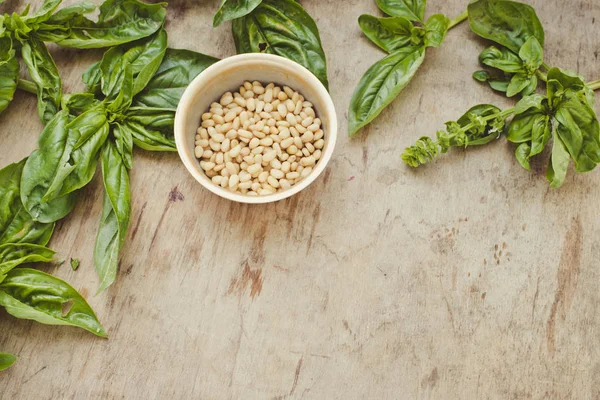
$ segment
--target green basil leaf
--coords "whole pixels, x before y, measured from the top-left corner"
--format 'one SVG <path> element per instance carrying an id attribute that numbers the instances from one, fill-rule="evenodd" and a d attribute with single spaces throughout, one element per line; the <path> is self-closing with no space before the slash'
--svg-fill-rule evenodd
<path id="1" fill-rule="evenodd" d="M 130 107 L 133 97 L 133 85 L 134 87 L 133 69 L 132 64 L 126 64 L 123 70 L 122 80 L 118 86 L 118 91 L 114 100 L 110 101 L 107 110 L 114 114 L 120 114 Z M 113 99 L 112 95 L 109 99 Z"/>
<path id="2" fill-rule="evenodd" d="M 140 106 L 171 109 L 175 111 L 180 99 L 188 85 L 194 78 L 208 67 L 218 61 L 218 59 L 188 50 L 168 49 L 159 68 L 144 90 L 134 97 L 134 106 Z"/>
<path id="3" fill-rule="evenodd" d="M 483 70 L 473 72 L 473 78 L 480 82 L 487 82 L 492 89 L 498 91 L 506 93 L 510 80 L 506 80 L 506 78 L 493 76 L 487 71 Z"/>
<path id="4" fill-rule="evenodd" d="M 507 140 L 514 143 L 519 143 L 528 142 L 532 140 L 533 125 L 539 117 L 543 116 L 538 110 L 531 110 L 515 116 L 508 127 L 507 134 Z"/>
<path id="5" fill-rule="evenodd" d="M 109 49 L 104 54 L 99 67 L 101 74 L 101 92 L 111 101 L 115 99 L 119 94 L 124 83 L 126 73 L 125 68 L 128 64 L 124 59 L 124 48 L 117 46 Z M 130 67 L 129 76 L 130 74 L 131 85 L 133 85 L 133 78 L 131 69 Z"/>
<path id="6" fill-rule="evenodd" d="M 536 37 L 532 36 L 525 42 L 519 51 L 519 56 L 524 63 L 530 74 L 532 74 L 540 68 L 543 63 L 543 49 L 540 43 Z"/>
<path id="7" fill-rule="evenodd" d="M 533 124 L 532 131 L 531 148 L 529 156 L 530 157 L 541 153 L 549 142 L 552 136 L 552 127 L 549 115 L 544 115 L 537 117 Z"/>
<path id="8" fill-rule="evenodd" d="M 24 208 L 21 202 L 20 193 L 20 184 L 22 173 L 26 160 L 26 158 L 18 163 L 11 164 L 0 170 L 0 244 L 15 243 L 25 243 L 41 245 L 43 246 L 47 244 L 52 234 L 54 228 L 54 224 L 45 224 L 33 221 L 30 215 Z"/>
<path id="9" fill-rule="evenodd" d="M 531 81 L 535 79 L 535 83 L 537 86 L 537 80 L 535 76 L 531 78 L 525 74 L 518 73 L 513 76 L 508 86 L 506 94 L 508 97 L 512 97 L 518 94 L 529 86 L 531 85 Z"/>
<path id="10" fill-rule="evenodd" d="M 427 21 L 425 27 L 426 32 L 425 35 L 425 45 L 429 47 L 439 47 L 443 42 L 446 36 L 450 22 L 450 21 L 445 15 L 441 14 L 435 14 L 430 17 Z"/>
<path id="11" fill-rule="evenodd" d="M 52 262 L 55 252 L 52 250 L 43 246 L 26 243 L 9 243 L 0 245 L 0 275 L 6 274 L 14 268 L 22 264 L 38 262 Z"/>
<path id="12" fill-rule="evenodd" d="M 479 56 L 479 61 L 483 64 L 500 70 L 504 72 L 513 74 L 516 73 L 524 72 L 523 63 L 521 59 L 513 52 L 506 48 L 499 49 L 495 46 L 491 46 L 481 52 Z"/>
<path id="13" fill-rule="evenodd" d="M 403 17 L 411 21 L 422 22 L 424 21 L 424 17 L 426 5 L 426 0 L 377 0 L 377 4 L 383 12 L 393 17 Z"/>
<path id="14" fill-rule="evenodd" d="M 128 130 L 133 138 L 133 141 L 136 146 L 148 151 L 177 151 L 176 145 L 173 136 L 163 132 L 152 130 L 133 121 L 126 121 L 122 128 Z"/>
<path id="15" fill-rule="evenodd" d="M 86 70 L 82 76 L 82 81 L 86 84 L 88 92 L 93 93 L 97 93 L 101 92 L 101 82 L 102 76 L 101 65 L 101 61 L 93 64 Z"/>
<path id="16" fill-rule="evenodd" d="M 564 182 L 567 172 L 570 159 L 568 151 L 559 136 L 555 135 L 553 143 L 552 153 L 546 173 L 547 180 L 550 182 L 550 186 L 555 189 L 560 187 Z"/>
<path id="17" fill-rule="evenodd" d="M 234 39 L 238 53 L 270 53 L 285 57 L 302 65 L 311 71 L 327 88 L 328 84 L 325 52 L 322 47 L 318 29 L 316 23 L 300 4 L 293 0 L 264 0 L 253 12 L 245 17 L 234 20 L 233 29 Z"/>
<path id="18" fill-rule="evenodd" d="M 134 0 L 106 0 L 100 7 L 98 22 L 94 22 L 80 15 L 70 19 L 68 23 L 59 29 L 52 25 L 45 26 L 41 25 L 36 33 L 42 40 L 55 42 L 61 46 L 79 48 L 97 48 L 113 46 L 138 40 L 153 34 L 161 28 L 165 21 L 166 12 L 164 7 L 166 3 L 147 4 Z"/>
<path id="19" fill-rule="evenodd" d="M 350 136 L 354 135 L 357 131 L 375 119 L 387 105 L 389 105 L 408 84 L 422 63 L 425 55 L 424 47 L 406 47 L 391 54 L 373 65 L 361 79 L 351 99 L 348 119 Z"/>
<path id="20" fill-rule="evenodd" d="M 102 104 L 96 97 L 93 93 L 78 93 L 72 94 L 63 95 L 62 100 L 62 108 L 69 111 L 69 114 L 76 116 L 88 110 L 88 109 L 100 106 Z"/>
<path id="21" fill-rule="evenodd" d="M 124 120 L 136 123 L 151 130 L 163 132 L 174 136 L 174 122 L 175 112 L 170 109 L 146 107 L 129 107 Z"/>
<path id="22" fill-rule="evenodd" d="M 555 117 L 558 122 L 556 129 L 556 136 L 560 137 L 561 141 L 564 145 L 575 162 L 577 172 L 587 172 L 593 170 L 600 161 L 600 125 L 594 111 L 589 105 L 585 99 L 575 94 L 569 94 L 556 111 Z"/>
<path id="23" fill-rule="evenodd" d="M 223 0 L 221 6 L 215 15 L 213 21 L 213 27 L 216 27 L 220 25 L 224 22 L 232 20 L 246 16 L 259 6 L 262 0 Z"/>
<path id="24" fill-rule="evenodd" d="M 51 18 L 53 12 L 60 4 L 63 0 L 45 0 L 42 5 L 37 11 L 30 15 L 24 15 L 22 19 L 24 23 L 30 26 L 41 23 Z"/>
<path id="25" fill-rule="evenodd" d="M 133 137 L 130 130 L 124 129 L 121 124 L 115 122 L 112 126 L 112 131 L 115 141 L 116 148 L 118 152 L 121 157 L 123 163 L 127 169 L 131 169 L 133 165 Z"/>
<path id="26" fill-rule="evenodd" d="M 12 100 L 17 87 L 19 72 L 19 64 L 15 56 L 15 51 L 12 47 L 12 40 L 7 37 L 0 37 L 0 113 L 4 110 Z"/>
<path id="27" fill-rule="evenodd" d="M 531 147 L 530 147 L 529 143 L 525 142 L 520 144 L 517 148 L 515 152 L 515 156 L 520 164 L 523 168 L 529 171 L 531 170 L 531 168 L 529 160 L 529 155 L 531 151 Z"/>
<path id="28" fill-rule="evenodd" d="M 22 43 L 22 48 L 21 53 L 24 61 L 27 66 L 31 79 L 37 84 L 38 108 L 38 113 L 40 118 L 45 125 L 60 109 L 62 90 L 62 84 L 58 70 L 45 44 L 40 40 L 32 36 Z"/>
<path id="29" fill-rule="evenodd" d="M 62 28 L 62 25 L 68 24 L 67 23 L 78 16 L 88 14 L 96 10 L 96 6 L 93 2 L 84 1 L 79 3 L 78 3 L 62 8 L 52 15 L 45 22 L 45 27 L 54 26 Z"/>
<path id="30" fill-rule="evenodd" d="M 132 66 L 132 72 L 134 77 L 133 94 L 134 96 L 144 89 L 155 74 L 160 66 L 167 50 L 167 43 L 168 39 L 166 30 L 162 29 L 149 39 L 144 41 L 138 45 L 132 47 L 125 53 L 124 57 Z"/>
<path id="31" fill-rule="evenodd" d="M 102 150 L 102 167 L 105 190 L 103 209 L 94 252 L 94 258 L 97 272 L 101 280 L 101 284 L 98 293 L 109 287 L 115 280 L 118 268 L 118 260 L 119 252 L 125 241 L 131 213 L 131 206 L 129 177 L 127 169 L 116 147 L 109 141 Z"/>
<path id="32" fill-rule="evenodd" d="M 473 32 L 484 38 L 495 42 L 517 53 L 526 41 L 531 37 L 535 37 L 543 47 L 545 37 L 543 28 L 534 10 L 531 6 L 521 3 L 505 0 L 479 0 L 469 4 L 468 9 L 469 22 Z"/>
<path id="33" fill-rule="evenodd" d="M 11 354 L 5 353 L 0 353 L 0 371 L 2 371 L 8 369 L 17 359 L 17 357 Z M 0 3 L 1 4 L 4 0 L 1 0 Z"/>
<path id="34" fill-rule="evenodd" d="M 410 21 L 403 17 L 383 18 L 379 18 L 365 14 L 359 17 L 359 25 L 364 34 L 375 44 L 385 51 L 389 53 L 411 44 L 412 32 L 415 29 Z"/>
<path id="35" fill-rule="evenodd" d="M 62 280 L 37 270 L 26 268 L 18 268 L 9 272 L 4 280 L 0 285 L 0 305 L 4 306 L 8 313 L 18 318 L 34 320 L 40 323 L 54 325 L 68 325 L 82 328 L 100 337 L 107 337 L 106 333 L 97 318 L 92 309 L 82 296 L 72 287 Z"/>

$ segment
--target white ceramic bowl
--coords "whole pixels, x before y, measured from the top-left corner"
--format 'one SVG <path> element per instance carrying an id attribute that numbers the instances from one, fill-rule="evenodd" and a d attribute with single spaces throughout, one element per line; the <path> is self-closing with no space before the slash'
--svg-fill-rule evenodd
<path id="1" fill-rule="evenodd" d="M 178 152 L 185 166 L 195 179 L 207 189 L 224 198 L 238 202 L 256 204 L 274 202 L 287 198 L 299 192 L 311 184 L 323 172 L 333 153 L 337 135 L 337 118 L 333 102 L 325 87 L 311 72 L 301 65 L 279 56 L 267 54 L 244 54 L 227 58 L 216 63 L 205 70 L 194 79 L 183 94 L 176 113 L 174 126 L 175 138 Z M 300 93 L 313 104 L 316 112 L 322 123 L 325 144 L 320 159 L 310 175 L 289 189 L 266 196 L 249 196 L 232 192 L 215 184 L 206 176 L 194 154 L 195 135 L 200 123 L 202 114 L 207 112 L 211 103 L 217 101 L 227 91 L 237 91 L 244 81 L 256 81 L 267 83 L 273 82 L 280 85 L 287 85 Z"/>

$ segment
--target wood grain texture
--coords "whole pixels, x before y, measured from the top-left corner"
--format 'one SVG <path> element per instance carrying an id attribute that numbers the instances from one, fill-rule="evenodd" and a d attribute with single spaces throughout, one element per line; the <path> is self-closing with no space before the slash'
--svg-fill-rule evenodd
<path id="1" fill-rule="evenodd" d="M 453 151 L 427 167 L 415 171 L 402 165 L 399 153 L 421 135 L 431 134 L 478 102 L 511 103 L 470 79 L 483 45 L 463 24 L 450 33 L 441 49 L 429 50 L 423 68 L 402 95 L 358 139 L 347 139 L 345 115 L 353 87 L 367 68 L 383 55 L 361 35 L 356 20 L 361 13 L 377 13 L 372 0 L 307 0 L 302 3 L 317 20 L 328 57 L 331 89 L 340 117 L 341 137 L 330 166 L 316 183 L 292 199 L 266 206 L 239 205 L 221 199 L 202 189 L 186 171 L 175 154 L 151 154 L 137 150 L 131 178 L 133 214 L 116 284 L 101 295 L 94 296 L 98 283 L 92 260 L 94 240 L 101 209 L 101 181 L 98 176 L 85 190 L 73 214 L 58 224 L 51 246 L 63 257 L 80 257 L 82 266 L 74 273 L 68 265 L 42 268 L 67 280 L 86 295 L 111 337 L 105 341 L 73 328 L 51 327 L 14 319 L 0 311 L 0 350 L 17 354 L 19 359 L 11 369 L 0 374 L 0 399 L 170 398 L 243 399 L 287 398 L 340 399 L 369 398 L 544 399 L 600 399 L 599 288 L 600 231 L 597 201 L 600 197 L 600 172 L 577 175 L 571 170 L 563 188 L 551 191 L 544 177 L 545 161 L 533 161 L 533 174 L 522 169 L 513 157 L 514 147 L 502 140 L 481 150 Z M 547 63 L 575 70 L 592 80 L 600 78 L 600 4 L 597 0 L 532 0 L 546 29 Z M 229 23 L 212 30 L 211 19 L 220 1 L 173 0 L 168 6 L 169 45 L 223 57 L 235 54 Z M 41 129 L 32 95 L 20 93 L 0 119 L 0 166 L 16 161 L 32 152 Z M 80 90 L 82 71 L 102 53 L 52 48 L 68 92 Z M 457 15 L 466 7 L 467 0 L 429 0 L 428 11 Z M 23 6 L 26 1 L 7 0 L 0 9 L 3 13 Z"/>

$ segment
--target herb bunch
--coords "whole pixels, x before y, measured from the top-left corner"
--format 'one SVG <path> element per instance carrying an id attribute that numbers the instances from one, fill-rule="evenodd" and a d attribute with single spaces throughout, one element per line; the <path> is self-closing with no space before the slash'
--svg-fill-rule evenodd
<path id="1" fill-rule="evenodd" d="M 359 25 L 366 37 L 388 54 L 388 55 L 370 67 L 361 79 L 353 93 L 348 114 L 349 135 L 353 136 L 362 128 L 374 120 L 401 92 L 409 83 L 415 75 L 424 61 L 427 47 L 440 47 L 449 29 L 457 25 L 467 17 L 465 12 L 452 21 L 443 14 L 435 14 L 425 20 L 426 0 L 377 0 L 377 4 L 382 11 L 389 16 L 382 18 L 363 14 L 359 18 Z"/>
<path id="2" fill-rule="evenodd" d="M 326 58 L 322 45 L 318 28 L 314 20 L 296 0 L 224 0 L 214 17 L 213 26 L 218 26 L 224 22 L 232 20 L 232 32 L 238 54 L 247 53 L 267 53 L 281 56 L 296 62 L 310 70 L 327 88 L 328 84 Z"/>
<path id="3" fill-rule="evenodd" d="M 517 144 L 515 155 L 518 161 L 525 169 L 530 170 L 530 159 L 540 154 L 548 145 L 552 145 L 546 176 L 552 188 L 559 188 L 564 182 L 569 164 L 573 160 L 577 173 L 592 171 L 600 161 L 600 125 L 594 109 L 594 90 L 600 88 L 598 82 L 586 83 L 582 77 L 573 72 L 550 66 L 544 62 L 544 30 L 533 8 L 524 4 L 507 0 L 478 0 L 468 6 L 468 17 L 472 31 L 483 38 L 496 43 L 479 54 L 480 62 L 492 70 L 476 71 L 473 76 L 476 80 L 488 83 L 493 90 L 505 93 L 506 97 L 522 96 L 515 107 L 501 111 L 496 106 L 480 105 L 472 108 L 459 121 L 447 123 L 447 132 L 437 132 L 437 143 L 425 136 L 403 152 L 402 159 L 409 165 L 415 167 L 430 162 L 438 155 L 445 152 L 451 147 L 465 147 L 485 144 L 503 135 L 511 142 Z M 535 93 L 541 81 L 547 86 L 545 95 Z M 485 116 L 475 111 L 486 108 L 490 109 Z"/>
<path id="4" fill-rule="evenodd" d="M 100 13 L 96 22 L 85 17 L 97 9 L 95 4 L 87 2 L 79 3 L 57 10 L 62 0 L 46 0 L 37 11 L 30 14 L 30 5 L 26 6 L 22 12 L 0 15 L 0 113 L 4 110 L 12 100 L 17 87 L 34 92 L 38 95 L 38 112 L 42 122 L 47 123 L 60 109 L 62 84 L 57 67 L 44 42 L 53 42 L 61 46 L 84 49 L 108 47 L 130 42 L 149 36 L 161 28 L 165 20 L 165 3 L 149 5 L 135 0 L 106 0 L 99 8 Z M 19 64 L 17 56 L 21 56 L 33 82 L 19 79 Z"/>

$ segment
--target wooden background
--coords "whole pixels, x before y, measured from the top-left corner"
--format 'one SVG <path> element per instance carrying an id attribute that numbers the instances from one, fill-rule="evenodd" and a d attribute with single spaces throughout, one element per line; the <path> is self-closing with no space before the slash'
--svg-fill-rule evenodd
<path id="1" fill-rule="evenodd" d="M 81 267 L 74 273 L 68 264 L 43 269 L 65 279 L 86 295 L 111 337 L 105 341 L 76 328 L 52 327 L 15 319 L 0 310 L 0 350 L 19 355 L 18 363 L 0 375 L 0 399 L 179 398 L 275 398 L 352 399 L 356 398 L 521 399 L 600 399 L 600 265 L 600 229 L 598 219 L 600 172 L 576 175 L 571 171 L 563 188 L 551 191 L 544 177 L 546 159 L 533 162 L 533 174 L 522 169 L 513 157 L 514 147 L 503 140 L 481 149 L 454 151 L 416 172 L 399 161 L 403 148 L 478 103 L 512 104 L 471 79 L 483 42 L 471 34 L 466 23 L 451 31 L 441 49 L 428 49 L 426 60 L 416 79 L 359 139 L 346 138 L 346 111 L 353 88 L 367 68 L 384 55 L 361 36 L 356 20 L 361 13 L 377 13 L 373 0 L 307 0 L 302 2 L 318 22 L 328 59 L 331 90 L 341 121 L 340 139 L 330 166 L 316 183 L 292 199 L 266 206 L 239 205 L 223 200 L 202 189 L 185 170 L 177 155 L 136 152 L 132 179 L 133 215 L 116 285 L 95 297 L 98 282 L 91 257 L 101 208 L 101 183 L 97 175 L 72 214 L 58 224 L 51 246 L 63 257 L 81 258 Z M 546 59 L 549 64 L 576 70 L 591 80 L 600 78 L 600 3 L 595 0 L 534 0 L 534 4 L 546 30 Z M 167 28 L 171 47 L 188 48 L 224 58 L 235 53 L 228 24 L 213 30 L 210 21 L 220 1 L 174 0 L 169 3 Z M 37 118 L 34 97 L 21 92 L 0 120 L 0 165 L 18 161 L 33 150 L 42 127 Z M 82 90 L 81 72 L 103 52 L 52 48 L 68 92 Z M 429 0 L 428 15 L 441 11 L 452 17 L 465 10 L 467 0 Z M 8 0 L 0 11 L 21 10 L 26 1 Z"/>

